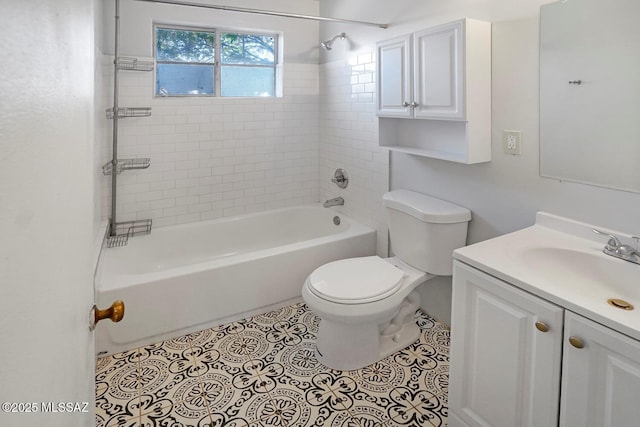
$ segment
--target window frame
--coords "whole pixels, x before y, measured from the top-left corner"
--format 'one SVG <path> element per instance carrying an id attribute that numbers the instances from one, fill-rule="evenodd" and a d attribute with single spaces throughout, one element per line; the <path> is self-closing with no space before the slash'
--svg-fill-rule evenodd
<path id="1" fill-rule="evenodd" d="M 178 25 L 159 23 L 153 23 L 153 41 L 154 77 L 153 94 L 154 98 L 181 97 L 203 97 L 226 98 L 274 98 L 279 97 L 278 77 L 280 74 L 280 34 L 275 32 L 244 30 L 222 27 L 206 27 Z M 177 30 L 212 33 L 215 35 L 214 42 L 214 63 L 208 63 L 172 61 L 158 60 L 157 41 L 157 28 Z M 157 93 L 157 63 L 164 64 L 174 64 L 208 66 L 213 66 L 214 81 L 213 86 L 214 94 L 163 94 Z M 243 35 L 265 36 L 274 38 L 274 60 L 273 65 L 257 64 L 222 64 L 221 58 L 222 54 L 221 39 L 221 33 L 229 33 Z M 231 66 L 253 68 L 273 68 L 273 95 L 269 96 L 223 96 L 221 89 L 222 84 L 221 79 L 221 69 L 225 66 Z"/>

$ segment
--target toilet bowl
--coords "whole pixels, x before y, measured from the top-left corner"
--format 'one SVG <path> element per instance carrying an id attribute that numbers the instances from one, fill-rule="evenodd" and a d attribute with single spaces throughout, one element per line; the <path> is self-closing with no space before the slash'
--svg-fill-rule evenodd
<path id="1" fill-rule="evenodd" d="M 315 270 L 306 280 L 302 292 L 303 299 L 310 308 L 321 320 L 316 340 L 317 359 L 326 366 L 341 370 L 357 369 L 375 362 L 409 345 L 419 338 L 420 330 L 412 318 L 420 303 L 420 298 L 415 288 L 433 276 L 410 267 L 397 258 L 383 258 L 372 256 L 334 261 Z M 339 278 L 339 273 L 346 273 Z"/>
<path id="2" fill-rule="evenodd" d="M 420 298 L 416 288 L 437 275 L 451 275 L 453 250 L 465 245 L 467 224 L 471 217 L 469 210 L 429 196 L 405 190 L 395 190 L 385 194 L 383 200 L 389 214 L 389 227 L 392 249 L 396 256 L 389 258 L 375 256 L 338 260 L 319 267 L 308 276 L 303 286 L 302 297 L 311 310 L 321 319 L 316 339 L 316 354 L 319 362 L 333 369 L 346 370 L 358 369 L 375 362 L 409 345 L 419 338 L 420 331 L 414 319 L 415 310 L 420 307 Z"/>

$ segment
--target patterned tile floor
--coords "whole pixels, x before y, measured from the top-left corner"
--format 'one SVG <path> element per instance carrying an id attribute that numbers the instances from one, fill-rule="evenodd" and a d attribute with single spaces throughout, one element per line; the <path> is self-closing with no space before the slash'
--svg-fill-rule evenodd
<path id="1" fill-rule="evenodd" d="M 319 320 L 302 302 L 285 308 L 145 347 L 99 359 L 96 377 L 96 419 L 98 427 L 125 426 L 209 427 L 214 426 L 246 427 L 273 426 L 289 427 L 298 426 L 361 427 L 386 426 L 446 426 L 449 358 L 449 331 L 446 326 L 419 312 L 415 318 L 422 330 L 420 340 L 409 347 L 365 368 L 352 371 L 340 371 L 329 369 L 318 363 L 314 355 L 314 340 Z"/>

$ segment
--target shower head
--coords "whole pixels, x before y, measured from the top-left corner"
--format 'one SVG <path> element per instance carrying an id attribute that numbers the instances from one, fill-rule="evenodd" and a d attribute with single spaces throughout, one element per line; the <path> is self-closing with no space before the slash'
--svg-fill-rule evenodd
<path id="1" fill-rule="evenodd" d="M 346 33 L 342 33 L 335 36 L 331 39 L 323 42 L 321 44 L 322 47 L 327 50 L 331 50 L 333 44 L 335 40 L 339 38 L 343 41 L 346 37 Z"/>

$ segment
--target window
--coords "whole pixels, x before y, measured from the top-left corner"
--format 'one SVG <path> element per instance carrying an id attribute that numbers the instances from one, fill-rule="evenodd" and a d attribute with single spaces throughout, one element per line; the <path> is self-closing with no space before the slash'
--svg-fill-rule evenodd
<path id="1" fill-rule="evenodd" d="M 203 29 L 155 26 L 156 82 L 155 92 L 157 96 L 217 96 L 240 97 L 274 97 L 276 92 L 277 36 L 273 34 L 255 34 L 213 29 Z"/>

